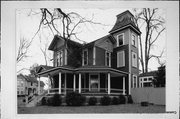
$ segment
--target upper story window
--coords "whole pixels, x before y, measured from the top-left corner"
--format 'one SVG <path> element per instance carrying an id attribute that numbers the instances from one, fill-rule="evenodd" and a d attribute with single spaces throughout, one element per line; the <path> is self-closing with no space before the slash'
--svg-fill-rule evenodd
<path id="1" fill-rule="evenodd" d="M 132 36 L 131 40 L 132 38 L 132 45 L 136 47 L 137 47 L 137 40 L 135 34 L 132 34 L 131 38 Z"/>
<path id="2" fill-rule="evenodd" d="M 107 51 L 105 53 L 105 66 L 107 66 L 111 67 L 111 53 Z"/>
<path id="3" fill-rule="evenodd" d="M 120 33 L 122 34 L 117 35 L 117 47 L 123 45 L 124 45 L 124 33 Z"/>
<path id="4" fill-rule="evenodd" d="M 124 51 L 120 51 L 118 52 L 117 53 L 117 67 L 121 67 L 125 66 L 125 55 Z"/>
<path id="5" fill-rule="evenodd" d="M 133 67 L 137 67 L 137 53 L 133 52 L 132 53 L 132 65 Z"/>
<path id="6" fill-rule="evenodd" d="M 83 50 L 83 55 L 82 59 L 83 57 L 82 61 L 83 65 L 82 63 L 83 66 L 88 64 L 88 50 L 86 49 L 87 50 Z"/>
<path id="7" fill-rule="evenodd" d="M 57 52 L 56 67 L 57 66 L 62 66 L 63 64 L 63 51 L 61 51 Z"/>

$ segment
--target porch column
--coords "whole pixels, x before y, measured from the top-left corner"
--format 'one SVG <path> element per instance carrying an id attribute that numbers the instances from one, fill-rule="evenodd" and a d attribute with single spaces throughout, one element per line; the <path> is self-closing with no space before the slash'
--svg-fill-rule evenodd
<path id="1" fill-rule="evenodd" d="M 65 72 L 65 82 L 64 86 L 65 84 L 64 89 L 66 95 L 67 85 L 67 74 Z"/>
<path id="2" fill-rule="evenodd" d="M 79 93 L 81 93 L 81 73 L 79 73 Z"/>
<path id="3" fill-rule="evenodd" d="M 125 77 L 123 77 L 123 95 L 125 95 Z"/>
<path id="4" fill-rule="evenodd" d="M 129 93 L 127 94 L 131 95 L 131 73 L 129 73 Z"/>
<path id="5" fill-rule="evenodd" d="M 40 76 L 38 76 L 38 95 L 40 95 Z"/>
<path id="6" fill-rule="evenodd" d="M 73 82 L 73 90 L 75 93 L 76 89 L 76 75 L 74 73 Z"/>
<path id="7" fill-rule="evenodd" d="M 61 72 L 59 72 L 59 94 L 61 94 Z"/>
<path id="8" fill-rule="evenodd" d="M 108 73 L 108 94 L 110 94 L 111 86 L 110 77 L 110 73 Z"/>
<path id="9" fill-rule="evenodd" d="M 48 95 L 50 92 L 50 75 L 48 75 Z"/>

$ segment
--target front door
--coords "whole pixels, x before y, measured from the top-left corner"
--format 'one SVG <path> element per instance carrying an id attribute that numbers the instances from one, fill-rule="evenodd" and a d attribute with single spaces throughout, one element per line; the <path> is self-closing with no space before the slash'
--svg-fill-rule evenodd
<path id="1" fill-rule="evenodd" d="M 91 91 L 98 91 L 99 89 L 99 76 L 97 75 L 92 74 L 94 75 L 90 75 L 90 85 Z"/>

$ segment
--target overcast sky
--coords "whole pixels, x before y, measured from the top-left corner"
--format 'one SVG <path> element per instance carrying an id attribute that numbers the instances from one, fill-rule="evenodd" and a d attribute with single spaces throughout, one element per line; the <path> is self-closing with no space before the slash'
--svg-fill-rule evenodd
<path id="1" fill-rule="evenodd" d="M 108 33 L 116 22 L 116 15 L 117 15 L 127 10 L 130 10 L 132 13 L 132 9 L 64 9 L 62 10 L 67 13 L 72 11 L 77 13 L 84 17 L 91 19 L 93 15 L 93 21 L 96 22 L 101 23 L 106 25 L 107 26 L 101 25 L 96 25 L 90 26 L 89 24 L 86 28 L 85 25 L 79 34 L 78 35 L 78 36 L 82 41 L 90 42 L 106 35 L 108 35 Z M 18 50 L 18 46 L 20 37 L 23 37 L 27 39 L 31 40 L 38 29 L 40 21 L 40 14 L 33 15 L 29 15 L 30 11 L 30 9 L 20 9 L 16 11 L 17 36 L 17 48 Z M 44 46 L 42 44 L 46 43 L 50 44 L 53 38 L 53 35 L 52 35 L 50 30 L 44 29 L 42 32 L 42 29 L 39 33 L 34 39 L 29 49 L 28 54 L 29 57 L 24 60 L 24 62 L 19 63 L 17 67 L 17 70 L 23 68 L 28 68 L 34 64 L 35 63 L 41 65 L 45 64 L 44 58 L 42 52 L 41 52 L 39 47 L 40 47 Z M 156 44 L 153 48 L 152 53 L 156 54 L 160 54 L 161 50 L 166 47 L 166 43 L 165 32 L 159 37 L 159 39 L 156 43 Z M 150 61 L 149 68 L 151 70 L 156 70 L 159 65 L 156 59 Z M 39 11 L 39 9 L 33 9 L 33 11 Z M 23 73 L 29 73 L 28 71 L 24 71 Z M 166 54 L 164 52 L 164 60 Z M 163 12 L 163 18 L 165 14 Z M 41 44 L 40 41 L 40 37 L 41 39 Z M 143 31 L 141 30 L 141 32 L 145 32 Z M 50 50 L 50 54 L 52 53 Z M 52 65 L 52 63 L 49 64 Z"/>

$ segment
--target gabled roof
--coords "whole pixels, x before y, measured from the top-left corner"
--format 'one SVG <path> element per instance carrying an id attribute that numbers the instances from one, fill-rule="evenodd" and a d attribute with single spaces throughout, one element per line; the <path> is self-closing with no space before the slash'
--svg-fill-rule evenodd
<path id="1" fill-rule="evenodd" d="M 149 72 L 143 73 L 138 76 L 140 77 L 153 76 L 156 76 L 157 71 L 151 71 Z"/>
<path id="2" fill-rule="evenodd" d="M 84 45 L 83 48 L 88 47 L 92 47 L 97 44 L 97 43 L 102 42 L 107 39 L 108 39 L 113 43 L 117 42 L 116 41 L 113 36 L 109 35 L 105 35 L 107 36 L 104 36 L 96 40 L 91 42 Z"/>
<path id="3" fill-rule="evenodd" d="M 22 75 L 24 74 L 20 74 L 16 76 L 19 78 L 22 78 L 26 80 L 28 82 L 37 82 L 37 81 L 36 77 L 32 76 Z"/>
<path id="4" fill-rule="evenodd" d="M 53 66 L 41 65 L 37 67 L 37 73 L 39 73 L 50 69 L 55 68 Z"/>
<path id="5" fill-rule="evenodd" d="M 121 30 L 125 28 L 129 27 L 135 30 L 136 33 L 140 34 L 141 33 L 139 29 L 135 24 L 134 19 L 134 15 L 132 15 L 132 13 L 128 10 L 124 12 L 118 15 L 117 14 L 117 19 L 115 24 L 111 30 L 110 29 L 109 33 L 113 33 L 119 30 Z"/>
<path id="6" fill-rule="evenodd" d="M 65 41 L 65 40 L 62 36 L 56 35 L 55 35 L 52 41 L 49 46 L 48 50 L 53 50 L 55 46 L 56 46 L 58 41 L 63 40 L 61 41 Z M 69 45 L 73 45 L 71 44 L 81 46 L 83 45 L 75 41 L 69 40 L 68 40 L 67 44 Z"/>

